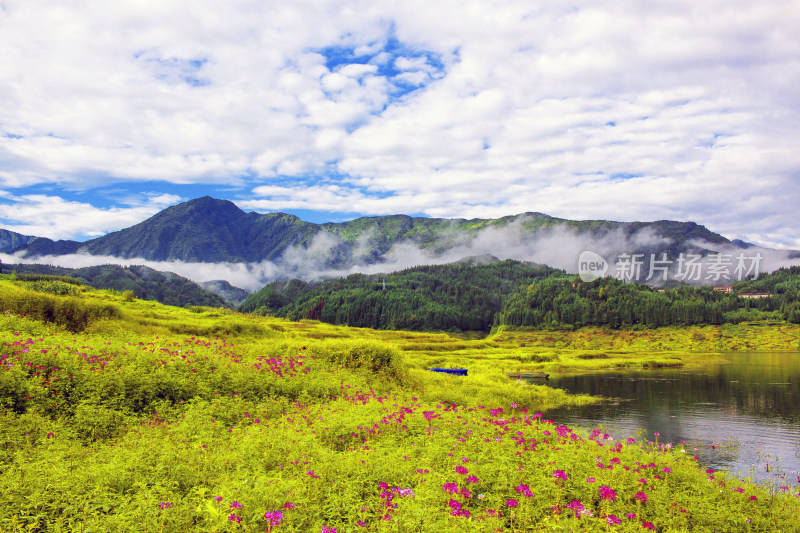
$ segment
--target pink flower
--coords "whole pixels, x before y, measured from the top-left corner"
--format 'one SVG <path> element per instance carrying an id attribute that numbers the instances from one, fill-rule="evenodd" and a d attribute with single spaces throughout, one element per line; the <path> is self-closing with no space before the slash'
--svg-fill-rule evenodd
<path id="1" fill-rule="evenodd" d="M 569 509 L 573 510 L 575 513 L 576 517 L 580 517 L 581 512 L 585 510 L 585 508 L 581 501 L 577 500 L 572 500 L 570 504 L 566 506 Z"/>
<path id="2" fill-rule="evenodd" d="M 530 498 L 534 496 L 530 489 L 528 485 L 522 484 L 518 486 L 517 485 L 516 490 L 517 492 L 522 494 L 526 497 Z"/>
<path id="3" fill-rule="evenodd" d="M 240 523 L 242 520 L 243 519 L 234 513 L 233 513 L 227 517 L 230 522 L 233 522 Z"/>
<path id="4" fill-rule="evenodd" d="M 617 493 L 609 487 L 604 485 L 600 487 L 600 494 L 602 499 L 606 500 L 610 500 L 614 501 L 617 497 Z"/>
<path id="5" fill-rule="evenodd" d="M 295 504 L 290 502 L 286 502 L 282 507 L 282 508 L 289 509 L 293 509 L 295 506 Z"/>
<path id="6" fill-rule="evenodd" d="M 446 492 L 452 493 L 456 493 L 458 492 L 458 488 L 456 484 L 454 483 L 447 483 L 443 485 L 443 490 Z"/>
<path id="7" fill-rule="evenodd" d="M 321 533 L 337 533 L 337 529 L 334 527 L 322 526 Z"/>
<path id="8" fill-rule="evenodd" d="M 614 515 L 612 514 L 607 517 L 607 522 L 609 525 L 620 524 L 621 520 Z"/>
<path id="9" fill-rule="evenodd" d="M 230 508 L 235 509 L 241 508 L 244 506 L 237 501 L 233 501 L 230 505 Z"/>
<path id="10" fill-rule="evenodd" d="M 461 474 L 463 475 L 468 473 L 468 469 L 462 466 L 459 466 L 455 468 L 456 473 Z"/>
<path id="11" fill-rule="evenodd" d="M 222 496 L 218 496 L 214 498 L 215 501 L 220 502 L 224 499 L 223 498 Z"/>
<path id="12" fill-rule="evenodd" d="M 640 491 L 639 492 L 638 491 L 634 497 L 634 498 L 641 501 L 642 503 L 646 503 L 647 499 L 648 499 L 646 494 Z"/>
<path id="13" fill-rule="evenodd" d="M 512 498 L 509 498 L 506 503 L 507 506 L 513 508 L 518 506 L 518 501 Z"/>
<path id="14" fill-rule="evenodd" d="M 170 508 L 174 505 L 170 502 L 161 502 L 159 505 L 162 510 L 169 508 Z"/>
<path id="15" fill-rule="evenodd" d="M 593 483 L 597 480 L 593 477 L 588 477 L 587 479 L 587 483 Z"/>
<path id="16" fill-rule="evenodd" d="M 642 527 L 646 529 L 655 530 L 655 526 L 650 522 L 645 521 L 645 522 L 642 523 Z"/>
<path id="17" fill-rule="evenodd" d="M 634 513 L 627 513 L 626 516 L 627 518 L 632 520 L 636 518 L 637 515 Z"/>
<path id="18" fill-rule="evenodd" d="M 268 522 L 270 526 L 279 526 L 284 517 L 282 511 L 276 511 L 274 512 L 269 512 L 265 513 L 264 517 Z"/>
<path id="19" fill-rule="evenodd" d="M 567 474 L 562 470 L 556 470 L 552 475 L 553 477 L 562 479 L 567 480 L 568 478 Z"/>
<path id="20" fill-rule="evenodd" d="M 475 476 L 468 476 L 465 481 L 468 483 L 476 483 L 478 482 L 478 478 Z"/>

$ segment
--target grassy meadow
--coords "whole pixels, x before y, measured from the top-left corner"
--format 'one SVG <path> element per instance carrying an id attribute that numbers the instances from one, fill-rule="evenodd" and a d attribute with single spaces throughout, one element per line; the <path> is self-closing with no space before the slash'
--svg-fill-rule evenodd
<path id="1" fill-rule="evenodd" d="M 596 400 L 509 379 L 505 373 L 520 371 L 568 371 L 692 364 L 715 358 L 730 349 L 797 349 L 800 327 L 783 325 L 692 327 L 610 333 L 602 330 L 552 331 L 499 330 L 485 338 L 339 327 L 311 321 L 294 322 L 205 307 L 176 308 L 54 279 L 26 283 L 0 275 L 0 531 L 294 532 L 629 531 L 795 531 L 800 523 L 798 487 L 766 488 L 698 466 L 690 450 L 680 444 L 630 438 L 618 442 L 600 432 L 580 433 L 538 414 L 548 408 Z M 431 366 L 469 369 L 466 378 L 429 372 Z"/>

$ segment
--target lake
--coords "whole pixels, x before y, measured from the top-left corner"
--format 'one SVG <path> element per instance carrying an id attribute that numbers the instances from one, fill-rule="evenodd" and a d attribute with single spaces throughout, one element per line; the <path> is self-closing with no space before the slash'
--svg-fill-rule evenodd
<path id="1" fill-rule="evenodd" d="M 730 362 L 689 369 L 665 369 L 646 371 L 623 371 L 574 375 L 552 376 L 547 385 L 572 392 L 603 396 L 612 400 L 603 403 L 579 408 L 551 410 L 545 413 L 545 417 L 571 426 L 589 429 L 599 427 L 616 438 L 640 437 L 655 441 L 655 433 L 660 433 L 659 443 L 686 441 L 690 452 L 694 448 L 702 464 L 775 485 L 798 485 L 800 468 L 800 353 L 750 352 L 726 354 Z"/>

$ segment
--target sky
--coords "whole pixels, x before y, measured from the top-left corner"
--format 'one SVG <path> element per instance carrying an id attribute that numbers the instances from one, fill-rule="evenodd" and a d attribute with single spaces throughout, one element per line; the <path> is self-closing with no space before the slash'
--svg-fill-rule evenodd
<path id="1" fill-rule="evenodd" d="M 606 219 L 622 221 L 692 220 L 726 236 L 771 247 L 800 249 L 796 210 L 800 200 L 800 8 L 798 0 L 651 1 L 599 0 L 566 2 L 494 1 L 395 1 L 133 0 L 96 1 L 0 0 L 0 227 L 28 235 L 84 240 L 136 224 L 170 205 L 205 195 L 231 200 L 246 211 L 292 213 L 311 222 L 343 221 L 360 216 L 393 214 L 453 218 L 490 218 L 533 211 L 570 219 Z"/>

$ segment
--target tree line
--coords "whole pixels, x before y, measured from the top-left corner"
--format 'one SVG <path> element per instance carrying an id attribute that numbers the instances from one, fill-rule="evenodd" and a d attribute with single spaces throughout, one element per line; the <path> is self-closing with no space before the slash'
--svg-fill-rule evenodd
<path id="1" fill-rule="evenodd" d="M 330 323 L 381 329 L 426 330 L 489 330 L 493 325 L 495 315 L 501 310 L 506 298 L 519 289 L 563 271 L 533 263 L 508 260 L 475 266 L 467 263 L 419 266 L 390 274 L 367 275 L 359 274 L 315 283 L 297 280 L 274 282 L 253 294 L 239 307 L 241 311 L 259 314 L 270 314 L 294 320 L 310 318 Z"/>
<path id="2" fill-rule="evenodd" d="M 496 324 L 537 327 L 562 327 L 603 326 L 613 328 L 636 326 L 657 327 L 661 326 L 736 323 L 751 320 L 783 320 L 800 324 L 800 267 L 790 267 L 757 278 L 733 283 L 732 292 L 717 291 L 708 286 L 697 287 L 685 285 L 663 290 L 639 284 L 626 283 L 614 278 L 604 278 L 585 283 L 575 276 L 557 276 L 533 284 L 509 297 L 497 318 Z M 758 293 L 758 297 L 746 297 Z"/>

